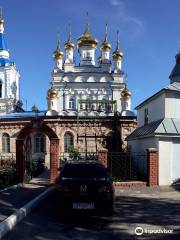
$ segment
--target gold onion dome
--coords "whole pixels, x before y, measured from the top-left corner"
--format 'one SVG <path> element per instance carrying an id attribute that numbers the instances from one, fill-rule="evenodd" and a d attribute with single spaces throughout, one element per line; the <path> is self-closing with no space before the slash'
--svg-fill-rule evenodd
<path id="1" fill-rule="evenodd" d="M 131 94 L 132 95 L 130 91 L 128 89 L 126 85 L 125 87 L 122 91 L 121 93 L 121 97 L 129 99 L 127 98 L 131 98 Z"/>
<path id="2" fill-rule="evenodd" d="M 58 91 L 56 89 L 52 88 L 48 90 L 48 95 L 47 93 L 48 97 L 48 98 L 53 99 L 53 98 L 57 98 L 58 95 Z"/>
<path id="3" fill-rule="evenodd" d="M 123 54 L 120 50 L 119 45 L 119 31 L 117 31 L 117 46 L 115 50 L 112 55 L 114 61 L 115 60 L 122 60 L 123 56 Z"/>
<path id="4" fill-rule="evenodd" d="M 98 40 L 92 35 L 90 31 L 89 23 L 87 20 L 86 27 L 84 34 L 79 37 L 77 41 L 77 44 L 78 48 L 83 47 L 81 46 L 86 46 L 94 48 L 96 48 L 97 44 L 98 44 Z"/>
<path id="5" fill-rule="evenodd" d="M 3 24 L 4 22 L 4 20 L 2 16 L 2 7 L 0 7 L 0 24 Z"/>
<path id="6" fill-rule="evenodd" d="M 107 35 L 107 23 L 106 25 L 105 38 L 103 42 L 100 47 L 102 51 L 103 50 L 107 50 L 110 51 L 111 47 L 111 45 L 108 40 Z"/>
<path id="7" fill-rule="evenodd" d="M 0 17 L 0 24 L 3 24 L 4 23 L 4 19 Z"/>
<path id="8" fill-rule="evenodd" d="M 64 55 L 65 54 L 61 51 L 60 46 L 60 39 L 58 34 L 58 44 L 56 49 L 53 53 L 53 58 L 56 59 L 63 59 Z"/>
<path id="9" fill-rule="evenodd" d="M 69 36 L 67 41 L 64 46 L 66 50 L 69 50 L 74 49 L 75 46 L 73 42 L 72 41 L 71 32 L 69 29 Z M 69 26 L 69 28 L 70 28 L 70 27 Z"/>

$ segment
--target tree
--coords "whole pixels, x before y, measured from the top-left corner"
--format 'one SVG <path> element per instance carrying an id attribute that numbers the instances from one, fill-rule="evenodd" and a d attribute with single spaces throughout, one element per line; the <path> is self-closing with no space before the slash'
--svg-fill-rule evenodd
<path id="1" fill-rule="evenodd" d="M 77 148 L 76 148 L 72 145 L 71 144 L 68 148 L 69 157 L 73 159 L 74 160 L 78 160 L 78 159 L 80 156 L 80 154 Z"/>

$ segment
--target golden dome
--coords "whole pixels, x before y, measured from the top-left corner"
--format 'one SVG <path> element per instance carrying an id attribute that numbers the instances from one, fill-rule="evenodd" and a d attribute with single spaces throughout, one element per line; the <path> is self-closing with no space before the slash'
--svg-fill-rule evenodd
<path id="1" fill-rule="evenodd" d="M 110 51 L 111 47 L 111 44 L 109 42 L 107 38 L 107 23 L 106 25 L 105 38 L 103 43 L 102 43 L 100 47 L 102 49 L 100 50 Z"/>
<path id="2" fill-rule="evenodd" d="M 86 46 L 94 48 L 96 48 L 96 47 L 98 43 L 97 39 L 93 37 L 90 31 L 85 31 L 85 33 L 78 38 L 77 43 L 78 48 L 83 47 L 81 46 Z"/>
<path id="3" fill-rule="evenodd" d="M 98 44 L 98 40 L 91 34 L 89 27 L 88 16 L 88 12 L 87 15 L 87 19 L 86 28 L 84 34 L 79 37 L 77 41 L 77 47 L 79 48 L 83 46 L 87 46 L 89 47 L 96 48 L 97 44 Z"/>
<path id="4" fill-rule="evenodd" d="M 121 93 L 121 97 L 124 98 L 128 99 L 131 98 L 131 94 L 132 95 L 130 91 L 128 89 L 126 85 L 125 87 L 122 91 Z"/>
<path id="5" fill-rule="evenodd" d="M 112 56 L 114 61 L 115 60 L 122 60 L 123 56 L 123 53 L 120 51 L 119 46 L 119 31 L 117 31 L 117 45 L 116 49 L 113 53 Z"/>
<path id="6" fill-rule="evenodd" d="M 0 18 L 0 24 L 3 24 L 4 23 L 4 19 Z"/>
<path id="7" fill-rule="evenodd" d="M 100 48 L 103 50 L 109 50 L 109 52 L 111 48 L 111 44 L 107 41 L 105 41 L 101 44 Z"/>
<path id="8" fill-rule="evenodd" d="M 67 41 L 64 46 L 66 50 L 73 50 L 75 46 L 73 42 L 72 43 L 71 32 L 69 29 L 69 36 Z M 70 26 L 69 27 L 70 29 Z"/>
<path id="9" fill-rule="evenodd" d="M 117 48 L 113 53 L 112 56 L 114 61 L 115 60 L 122 60 L 123 57 L 123 53 Z"/>
<path id="10" fill-rule="evenodd" d="M 68 40 L 65 44 L 64 46 L 66 50 L 69 50 L 74 49 L 75 46 L 73 42 Z"/>
<path id="11" fill-rule="evenodd" d="M 64 55 L 65 54 L 61 51 L 59 50 L 61 49 L 56 49 L 53 53 L 53 58 L 56 59 L 63 59 Z"/>
<path id="12" fill-rule="evenodd" d="M 58 36 L 58 44 L 56 49 L 53 53 L 53 55 L 52 55 L 54 59 L 63 59 L 64 55 L 65 54 L 61 51 L 60 47 L 60 43 L 59 34 Z"/>
<path id="13" fill-rule="evenodd" d="M 56 89 L 52 88 L 50 90 L 49 88 L 47 95 L 49 99 L 57 98 L 58 96 L 58 91 Z"/>

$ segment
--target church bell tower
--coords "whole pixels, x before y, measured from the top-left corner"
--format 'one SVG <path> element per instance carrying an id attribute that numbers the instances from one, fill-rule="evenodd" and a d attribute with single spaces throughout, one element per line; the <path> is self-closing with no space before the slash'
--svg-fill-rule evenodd
<path id="1" fill-rule="evenodd" d="M 15 112 L 18 105 L 20 103 L 19 98 L 19 81 L 20 75 L 18 70 L 17 70 L 14 62 L 10 60 L 10 55 L 9 50 L 7 47 L 4 30 L 4 20 L 2 17 L 2 11 L 1 9 L 0 18 L 0 115 L 3 114 L 12 113 L 10 112 Z"/>

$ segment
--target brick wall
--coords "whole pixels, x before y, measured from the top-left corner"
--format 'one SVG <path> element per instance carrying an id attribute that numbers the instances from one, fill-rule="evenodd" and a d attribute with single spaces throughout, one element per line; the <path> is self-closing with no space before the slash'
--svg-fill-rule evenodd
<path id="1" fill-rule="evenodd" d="M 147 163 L 148 179 L 148 186 L 156 186 L 160 183 L 158 183 L 159 173 L 159 163 L 158 150 L 155 148 L 151 148 L 147 149 Z"/>
<path id="2" fill-rule="evenodd" d="M 101 149 L 103 150 L 99 150 L 98 153 L 98 161 L 101 162 L 102 165 L 106 168 L 107 168 L 108 160 L 108 150 L 106 149 Z"/>

